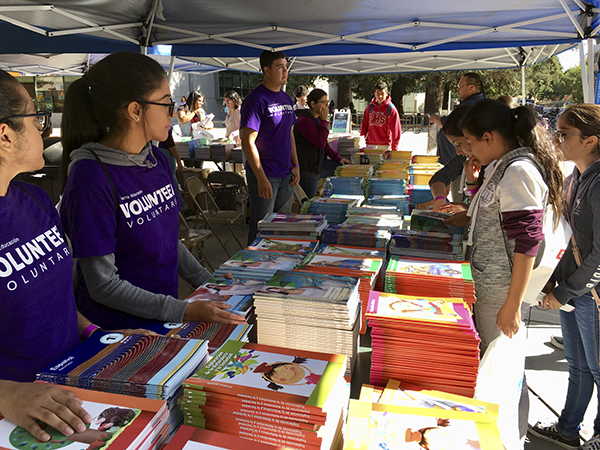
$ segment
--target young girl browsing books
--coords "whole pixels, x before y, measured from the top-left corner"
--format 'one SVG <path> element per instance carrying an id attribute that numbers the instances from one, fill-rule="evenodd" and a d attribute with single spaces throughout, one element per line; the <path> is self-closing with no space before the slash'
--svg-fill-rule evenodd
<path id="1" fill-rule="evenodd" d="M 212 277 L 178 240 L 178 222 L 179 202 L 167 161 L 163 154 L 150 144 L 151 140 L 164 141 L 167 137 L 174 110 L 168 81 L 161 66 L 151 58 L 132 52 L 118 52 L 110 55 L 98 62 L 80 79 L 72 83 L 66 95 L 62 123 L 64 151 L 61 170 L 66 182 L 60 212 L 65 229 L 72 243 L 74 256 L 78 258 L 78 271 L 82 276 L 78 283 L 76 297 L 79 311 L 103 328 L 136 328 L 148 319 L 178 322 L 189 320 L 209 322 L 242 323 L 243 318 L 223 310 L 228 307 L 218 302 L 186 302 L 178 299 L 178 274 L 195 287 Z"/>
<path id="2" fill-rule="evenodd" d="M 483 100 L 475 104 L 464 119 L 463 133 L 471 145 L 474 155 L 481 164 L 487 166 L 494 162 L 493 168 L 489 168 L 484 182 L 472 201 L 468 214 L 471 218 L 471 230 L 468 243 L 472 246 L 471 265 L 477 300 L 473 308 L 483 353 L 491 342 L 502 333 L 513 338 L 521 325 L 521 308 L 524 294 L 532 272 L 540 244 L 544 238 L 542 227 L 544 211 L 551 206 L 557 218 L 562 210 L 562 174 L 559 167 L 556 152 L 549 141 L 547 132 L 537 124 L 535 112 L 527 107 L 513 109 L 496 100 Z M 524 390 L 519 418 L 521 437 L 527 430 L 526 386 L 523 382 Z"/>
<path id="3" fill-rule="evenodd" d="M 594 390 L 594 384 L 600 389 L 600 367 L 598 355 L 600 351 L 599 308 L 592 291 L 598 292 L 598 268 L 600 264 L 600 140 L 600 105 L 582 104 L 569 107 L 558 119 L 554 143 L 562 153 L 565 159 L 576 163 L 573 172 L 565 181 L 566 206 L 575 241 L 571 241 L 554 272 L 551 282 L 553 290 L 544 297 L 543 306 L 556 309 L 567 303 L 575 307 L 573 312 L 560 311 L 565 356 L 568 362 L 569 378 L 566 403 L 557 422 L 546 424 L 537 423 L 530 432 L 547 440 L 574 447 L 579 445 L 579 434 L 580 426 Z M 581 447 L 588 449 L 600 449 L 600 408 L 594 422 L 594 436 Z M 573 249 L 573 243 L 578 247 L 583 262 L 578 263 Z"/>

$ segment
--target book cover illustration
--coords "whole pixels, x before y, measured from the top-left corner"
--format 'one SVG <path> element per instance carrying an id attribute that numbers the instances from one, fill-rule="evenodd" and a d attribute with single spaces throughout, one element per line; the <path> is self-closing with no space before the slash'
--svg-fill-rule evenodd
<path id="1" fill-rule="evenodd" d="M 455 310 L 452 303 L 442 298 L 422 298 L 372 291 L 369 298 L 369 303 L 367 309 L 367 313 L 381 317 L 387 317 L 424 320 L 430 321 L 458 323 L 462 318 Z"/>
<path id="2" fill-rule="evenodd" d="M 266 283 L 261 280 L 256 280 L 243 278 L 219 276 L 211 278 L 186 298 L 186 301 L 191 302 L 200 300 L 217 301 L 227 302 L 231 307 L 231 312 L 245 313 L 244 306 L 247 302 L 246 296 L 252 295 Z"/>
<path id="3" fill-rule="evenodd" d="M 279 239 L 262 237 L 258 237 L 245 249 L 259 251 L 271 251 L 294 252 L 298 252 L 307 253 L 313 251 L 318 243 L 316 240 L 297 240 Z"/>
<path id="4" fill-rule="evenodd" d="M 397 273 L 401 273 L 419 275 L 430 275 L 460 279 L 471 279 L 470 274 L 465 270 L 464 265 L 456 263 L 442 263 L 400 259 L 393 258 L 390 262 L 389 268 L 387 269 Z M 466 278 L 463 273 L 468 276 Z"/>
<path id="5" fill-rule="evenodd" d="M 378 272 L 381 267 L 383 261 L 379 258 L 372 258 L 367 255 L 364 255 L 352 257 L 345 257 L 348 255 L 340 255 L 316 253 L 310 253 L 305 258 L 296 268 L 313 268 L 311 267 L 327 269 L 343 269 Z"/>
<path id="6" fill-rule="evenodd" d="M 345 246 L 323 243 L 316 249 L 316 253 L 319 253 L 331 255 L 341 255 L 361 257 L 367 256 L 379 258 L 384 258 L 386 251 L 365 247 L 361 247 Z"/>
<path id="7" fill-rule="evenodd" d="M 411 230 L 416 230 L 440 232 L 444 232 L 454 234 L 464 234 L 464 227 L 459 227 L 447 224 L 443 221 L 453 216 L 451 214 L 426 210 L 420 210 L 416 209 L 412 211 L 410 225 Z"/>
<path id="8" fill-rule="evenodd" d="M 235 394 L 235 390 L 230 387 L 237 386 L 239 392 L 262 392 L 262 396 L 269 392 L 275 393 L 283 400 L 300 401 L 307 405 L 321 407 L 338 380 L 345 361 L 345 356 L 318 353 L 253 344 L 243 343 L 236 341 L 228 341 L 210 361 L 185 382 L 185 387 L 194 388 L 194 380 L 204 386 L 218 384 L 227 387 L 228 393 Z"/>
<path id="9" fill-rule="evenodd" d="M 56 449 L 89 450 L 108 449 L 122 432 L 140 415 L 141 409 L 125 408 L 113 405 L 84 401 L 82 407 L 93 417 L 92 424 L 87 424 L 88 429 L 82 433 L 77 432 L 67 437 L 52 427 L 42 424 L 43 430 L 51 436 L 50 442 L 40 442 L 26 430 L 3 418 L 0 421 L 0 446 L 10 449 L 45 449 L 52 450 Z M 124 448 L 118 445 L 114 448 Z"/>
<path id="10" fill-rule="evenodd" d="M 337 301 L 347 301 L 351 296 L 358 283 L 358 278 L 353 277 L 294 272 L 288 271 L 277 271 L 265 286 L 257 291 L 257 295 L 277 297 L 286 297 L 322 299 Z"/>
<path id="11" fill-rule="evenodd" d="M 503 448 L 495 425 L 487 415 L 417 408 L 396 406 L 365 402 L 357 400 L 350 400 L 345 449 L 373 450 L 380 449 L 455 449 L 499 450 Z"/>
<path id="12" fill-rule="evenodd" d="M 268 271 L 279 270 L 284 270 L 291 267 L 302 259 L 303 255 L 295 253 L 272 252 L 248 250 L 240 250 L 220 266 L 218 271 L 223 272 L 229 270 L 243 270 L 247 269 Z"/>

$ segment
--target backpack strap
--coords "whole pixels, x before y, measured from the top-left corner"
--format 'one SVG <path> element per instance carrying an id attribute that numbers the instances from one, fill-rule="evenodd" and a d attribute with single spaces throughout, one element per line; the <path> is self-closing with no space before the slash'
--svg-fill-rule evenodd
<path id="1" fill-rule="evenodd" d="M 28 190 L 21 186 L 17 183 L 12 184 L 24 192 L 35 201 L 42 210 L 49 216 L 50 216 L 49 212 L 47 210 L 36 197 L 33 196 Z"/>

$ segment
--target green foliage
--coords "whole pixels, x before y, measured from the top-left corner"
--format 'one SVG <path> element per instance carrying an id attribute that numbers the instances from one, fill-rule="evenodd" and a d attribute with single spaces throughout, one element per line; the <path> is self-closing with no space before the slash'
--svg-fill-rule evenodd
<path id="1" fill-rule="evenodd" d="M 289 74 L 286 87 L 286 92 L 293 97 L 293 93 L 297 86 L 301 85 L 305 85 L 309 89 L 309 93 L 315 86 L 315 81 L 318 77 L 318 75 L 295 75 Z"/>
<path id="2" fill-rule="evenodd" d="M 390 91 L 398 74 L 374 74 L 372 75 L 331 75 L 327 76 L 329 82 L 335 85 L 349 85 L 350 88 L 355 97 L 362 99 L 370 103 L 375 91 L 375 85 L 380 82 L 386 82 Z"/>
<path id="3" fill-rule="evenodd" d="M 562 100 L 566 97 L 574 103 L 579 103 L 583 102 L 583 90 L 580 65 L 567 70 L 559 81 L 554 86 L 554 98 L 551 100 Z"/>

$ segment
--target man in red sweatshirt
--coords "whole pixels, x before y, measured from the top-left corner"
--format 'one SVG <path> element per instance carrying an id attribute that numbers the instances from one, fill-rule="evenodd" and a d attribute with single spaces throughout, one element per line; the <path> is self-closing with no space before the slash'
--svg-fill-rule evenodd
<path id="1" fill-rule="evenodd" d="M 361 135 L 366 136 L 366 145 L 389 145 L 392 151 L 397 151 L 401 133 L 401 128 L 400 119 L 398 111 L 391 101 L 391 98 L 388 93 L 388 87 L 385 82 L 381 82 L 376 85 L 375 96 L 365 110 L 363 117 L 361 129 Z"/>

